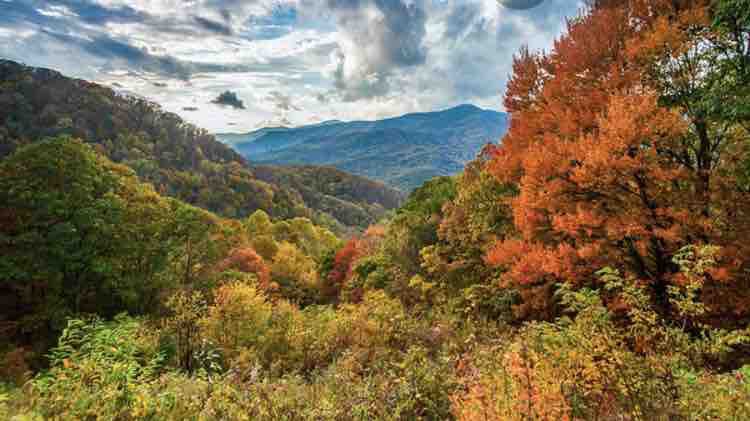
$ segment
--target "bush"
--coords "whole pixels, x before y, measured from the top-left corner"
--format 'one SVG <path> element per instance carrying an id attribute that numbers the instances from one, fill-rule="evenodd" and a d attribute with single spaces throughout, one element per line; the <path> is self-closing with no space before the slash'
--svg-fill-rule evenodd
<path id="1" fill-rule="evenodd" d="M 30 402 L 36 411 L 46 418 L 67 419 L 86 419 L 90 418 L 117 419 L 128 413 L 127 408 L 135 404 L 139 396 L 138 390 L 158 378 L 165 368 L 165 354 L 159 349 L 157 336 L 140 321 L 126 316 L 118 316 L 113 322 L 106 322 L 96 319 L 89 321 L 75 319 L 69 321 L 56 346 L 50 353 L 51 368 L 34 379 L 30 386 Z"/>
<path id="2" fill-rule="evenodd" d="M 559 293 L 561 301 L 575 317 L 561 317 L 556 323 L 529 323 L 507 347 L 485 348 L 475 352 L 470 371 L 481 374 L 465 379 L 467 391 L 453 397 L 453 412 L 460 420 L 594 419 L 744 419 L 750 409 L 745 400 L 748 392 L 747 384 L 742 381 L 731 381 L 731 376 L 713 374 L 702 368 L 702 363 L 710 356 L 732 350 L 728 344 L 737 339 L 736 335 L 725 336 L 718 332 L 706 332 L 697 336 L 671 324 L 652 310 L 644 287 L 622 280 L 615 272 L 609 271 L 605 275 L 607 294 L 617 290 L 627 309 L 627 324 L 605 307 L 598 291 L 584 289 L 575 292 L 563 287 Z M 683 296 L 680 301 L 686 309 L 691 298 Z M 745 414 L 737 418 L 723 418 L 728 414 Z M 695 413 L 707 415 L 694 418 Z"/>
<path id="3" fill-rule="evenodd" d="M 206 315 L 199 322 L 205 338 L 209 339 L 219 347 L 227 359 L 231 361 L 243 348 L 255 345 L 260 342 L 268 326 L 272 310 L 264 295 L 251 285 L 239 282 L 232 282 L 219 287 L 214 293 L 214 304 L 208 307 Z"/>

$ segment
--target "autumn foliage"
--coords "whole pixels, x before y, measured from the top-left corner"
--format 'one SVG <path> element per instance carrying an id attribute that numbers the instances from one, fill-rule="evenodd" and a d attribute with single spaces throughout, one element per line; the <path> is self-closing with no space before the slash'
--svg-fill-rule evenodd
<path id="1" fill-rule="evenodd" d="M 401 208 L 365 231 L 343 239 L 307 218 L 285 218 L 259 210 L 241 220 L 224 218 L 166 197 L 81 142 L 67 137 L 35 142 L 0 162 L 0 292 L 0 329 L 9 339 L 0 343 L 0 419 L 9 419 L 444 420 L 750 420 L 750 416 L 750 103 L 750 0 L 590 0 L 548 53 L 523 50 L 516 57 L 504 104 L 512 116 L 510 130 L 501 143 L 490 145 L 456 177 L 436 177 L 411 193 Z"/>
<path id="2" fill-rule="evenodd" d="M 352 238 L 339 250 L 335 254 L 332 268 L 328 275 L 328 284 L 334 291 L 340 291 L 347 279 L 351 277 L 352 265 L 360 253 L 359 248 L 360 239 L 356 238 Z"/>
<path id="3" fill-rule="evenodd" d="M 247 247 L 241 247 L 231 251 L 228 256 L 217 265 L 216 272 L 223 272 L 231 270 L 237 271 L 242 273 L 255 274 L 260 288 L 266 290 L 270 287 L 271 281 L 271 276 L 270 269 L 263 259 L 254 249 Z"/>
<path id="4" fill-rule="evenodd" d="M 651 286 L 654 301 L 668 312 L 667 286 L 674 283 L 676 268 L 671 259 L 678 249 L 691 243 L 709 243 L 724 246 L 723 264 L 712 283 L 720 289 L 734 288 L 724 283 L 729 273 L 739 274 L 739 262 L 747 257 L 748 216 L 737 207 L 749 198 L 730 175 L 735 174 L 747 132 L 723 118 L 708 114 L 698 96 L 704 80 L 715 76 L 701 72 L 697 49 L 717 34 L 710 31 L 707 2 L 630 1 L 626 2 L 602 2 L 588 14 L 569 23 L 568 32 L 548 55 L 523 51 L 517 56 L 504 103 L 512 115 L 511 129 L 494 153 L 490 168 L 501 181 L 516 183 L 520 192 L 511 202 L 518 237 L 498 242 L 486 256 L 487 262 L 507 268 L 503 283 L 522 287 L 523 303 L 518 309 L 521 315 L 537 317 L 553 314 L 553 285 L 559 282 L 590 286 L 596 269 L 622 261 L 623 268 Z M 735 315 L 748 315 L 750 299 L 732 309 Z M 736 280 L 734 289 L 742 290 L 743 280 Z"/>

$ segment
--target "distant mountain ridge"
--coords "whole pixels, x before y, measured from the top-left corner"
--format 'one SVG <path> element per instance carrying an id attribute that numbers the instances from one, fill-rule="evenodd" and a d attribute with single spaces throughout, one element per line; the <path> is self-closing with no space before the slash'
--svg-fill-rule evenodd
<path id="1" fill-rule="evenodd" d="M 242 218 L 258 210 L 264 210 L 275 218 L 307 217 L 318 223 L 343 231 L 364 229 L 400 203 L 403 193 L 377 182 L 326 167 L 306 167 L 297 171 L 271 166 L 255 167 L 234 150 L 204 130 L 187 123 L 175 114 L 163 111 L 159 106 L 144 99 L 118 93 L 105 86 L 83 80 L 69 78 L 53 70 L 32 67 L 0 58 L 0 160 L 18 148 L 49 136 L 66 135 L 82 139 L 111 160 L 132 168 L 141 179 L 154 185 L 159 192 L 228 217 Z M 301 183 L 299 173 L 316 183 Z"/>
<path id="2" fill-rule="evenodd" d="M 270 127 L 243 134 L 216 134 L 218 139 L 230 145 L 253 163 L 291 165 L 328 165 L 355 174 L 381 181 L 390 186 L 409 192 L 427 180 L 437 176 L 451 175 L 461 171 L 466 163 L 474 158 L 486 143 L 498 142 L 507 129 L 508 121 L 507 114 L 464 104 L 442 111 L 416 113 L 380 120 L 343 122 L 335 120 L 296 128 Z"/>

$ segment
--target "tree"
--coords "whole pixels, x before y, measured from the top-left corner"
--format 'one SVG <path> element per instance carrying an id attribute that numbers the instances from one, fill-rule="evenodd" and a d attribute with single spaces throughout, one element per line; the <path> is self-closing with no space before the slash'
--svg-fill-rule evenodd
<path id="1" fill-rule="evenodd" d="M 179 367 L 190 374 L 197 368 L 195 357 L 203 339 L 200 329 L 200 323 L 207 310 L 207 305 L 204 295 L 198 290 L 181 289 L 177 291 L 167 300 L 166 305 L 170 314 L 162 320 L 163 328 L 175 338 L 178 363 Z"/>
<path id="2" fill-rule="evenodd" d="M 334 255 L 330 270 L 327 274 L 322 290 L 323 294 L 331 299 L 336 299 L 347 280 L 351 277 L 353 265 L 355 261 L 360 255 L 359 245 L 360 241 L 358 238 L 352 238 L 340 249 Z"/>
<path id="3" fill-rule="evenodd" d="M 177 283 L 186 287 L 196 287 L 201 282 L 206 280 L 203 276 L 207 270 L 223 257 L 229 246 L 222 235 L 219 218 L 207 211 L 176 201 L 171 201 L 172 211 L 174 215 L 170 229 L 172 245 L 171 252 L 171 259 L 172 269 Z"/>
<path id="4" fill-rule="evenodd" d="M 170 205 L 171 201 L 158 195 L 151 185 L 140 183 L 134 176 L 123 178 L 123 189 L 120 195 L 126 203 L 126 211 L 117 228 L 120 252 L 113 260 L 113 264 L 120 277 L 116 286 L 117 292 L 122 298 L 127 309 L 136 314 L 145 314 L 161 308 L 162 293 L 174 287 L 174 279 L 171 273 L 170 256 L 173 251 L 173 239 L 171 230 L 174 214 Z"/>
<path id="5" fill-rule="evenodd" d="M 318 290 L 318 277 L 315 271 L 317 266 L 314 260 L 305 254 L 293 244 L 286 242 L 282 242 L 271 264 L 271 273 L 273 281 L 278 285 L 278 293 L 283 297 L 295 303 L 302 305 L 308 305 L 318 301 L 319 297 Z"/>
<path id="6" fill-rule="evenodd" d="M 268 326 L 272 310 L 264 295 L 254 287 L 241 282 L 232 282 L 221 286 L 215 291 L 213 304 L 209 306 L 206 314 L 200 323 L 206 337 L 213 340 L 222 350 L 225 357 L 233 358 L 244 348 L 254 345 L 261 340 Z"/>
<path id="7" fill-rule="evenodd" d="M 317 261 L 321 259 L 326 251 L 337 247 L 339 242 L 338 238 L 327 229 L 314 225 L 309 219 L 299 217 L 274 223 L 271 230 L 274 238 L 277 242 L 288 242 L 293 244 L 303 252 Z"/>
<path id="8" fill-rule="evenodd" d="M 245 226 L 248 234 L 251 238 L 268 235 L 272 235 L 273 223 L 268 214 L 261 210 L 257 210 L 245 220 Z"/>
<path id="9" fill-rule="evenodd" d="M 423 248 L 421 252 L 422 266 L 428 273 L 430 278 L 449 288 L 460 289 L 476 284 L 494 282 L 496 269 L 486 264 L 484 256 L 497 239 L 512 234 L 511 211 L 499 198 L 510 197 L 513 191 L 511 187 L 505 186 L 486 171 L 486 154 L 479 159 L 468 164 L 456 182 L 456 197 L 443 205 L 443 216 L 437 229 L 438 242 L 433 245 Z"/>
<path id="10" fill-rule="evenodd" d="M 107 87 L 66 77 L 54 71 L 27 66 L 7 60 L 0 60 L 0 114 L 3 125 L 0 129 L 0 158 L 4 158 L 19 147 L 52 136 L 66 135 L 76 137 L 94 146 L 97 152 L 116 162 L 133 168 L 142 180 L 153 184 L 161 195 L 170 196 L 226 217 L 242 218 L 262 208 L 276 218 L 309 217 L 319 224 L 325 223 L 342 230 L 348 227 L 365 226 L 384 212 L 382 205 L 390 209 L 397 206 L 400 195 L 395 191 L 370 182 L 363 184 L 367 193 L 359 186 L 361 182 L 344 173 L 331 169 L 312 167 L 290 169 L 250 166 L 240 154 L 202 129 L 195 127 L 147 100 L 120 94 Z"/>
<path id="11" fill-rule="evenodd" d="M 228 271 L 235 271 L 246 274 L 254 274 L 257 278 L 259 288 L 264 291 L 268 291 L 271 287 L 271 282 L 270 269 L 266 264 L 263 258 L 259 255 L 252 248 L 245 247 L 232 250 L 227 257 L 217 264 L 216 272 L 220 273 Z"/>
<path id="12" fill-rule="evenodd" d="M 113 315 L 122 310 L 145 311 L 147 307 L 146 294 L 153 294 L 161 285 L 157 282 L 145 282 L 165 268 L 168 250 L 164 241 L 166 220 L 170 219 L 168 206 L 150 187 L 139 183 L 131 170 L 108 161 L 79 140 L 63 137 L 45 140 L 21 149 L 0 163 L 0 273 L 2 296 L 12 297 L 11 305 L 3 308 L 4 317 L 14 321 L 26 332 L 44 332 L 61 329 L 64 321 L 69 315 L 86 312 Z"/>
<path id="13" fill-rule="evenodd" d="M 443 206 L 454 198 L 456 194 L 455 180 L 450 177 L 437 177 L 427 182 L 422 186 L 411 193 L 406 202 L 388 224 L 388 232 L 383 242 L 384 252 L 393 263 L 397 266 L 409 277 L 416 274 L 424 274 L 420 264 L 420 252 L 425 247 L 433 245 L 438 242 L 437 228 L 443 215 Z"/>
<path id="14" fill-rule="evenodd" d="M 745 283 L 738 270 L 748 251 L 741 238 L 747 238 L 746 193 L 736 187 L 737 164 L 746 156 L 740 125 L 707 112 L 706 98 L 711 98 L 714 74 L 703 72 L 703 38 L 719 34 L 710 28 L 706 2 L 657 1 L 601 2 L 582 18 L 571 22 L 568 30 L 549 55 L 533 55 L 525 51 L 517 58 L 505 102 L 513 116 L 510 131 L 492 157 L 491 170 L 503 182 L 517 182 L 519 193 L 512 201 L 514 222 L 520 237 L 501 240 L 487 256 L 488 262 L 505 267 L 504 283 L 520 287 L 524 303 L 518 309 L 521 314 L 547 318 L 554 313 L 554 285 L 561 281 L 583 286 L 595 282 L 594 270 L 613 262 L 624 262 L 625 269 L 650 286 L 654 303 L 663 314 L 671 311 L 666 289 L 678 271 L 671 258 L 682 247 L 697 242 L 724 245 L 723 267 L 713 282 L 720 283 L 731 273 L 738 274 L 734 284 L 739 292 Z M 732 309 L 737 314 L 747 314 L 748 305 Z"/>

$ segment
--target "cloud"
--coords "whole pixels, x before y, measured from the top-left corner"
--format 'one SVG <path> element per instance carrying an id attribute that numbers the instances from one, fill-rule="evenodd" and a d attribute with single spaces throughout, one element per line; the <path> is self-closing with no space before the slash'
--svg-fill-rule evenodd
<path id="1" fill-rule="evenodd" d="M 455 2 L 439 10 L 432 10 L 434 17 L 431 28 L 437 35 L 431 38 L 429 46 L 433 59 L 412 80 L 417 79 L 413 83 L 423 89 L 433 86 L 433 90 L 439 91 L 436 95 L 444 98 L 461 99 L 465 102 L 474 102 L 496 107 L 500 105 L 505 83 L 512 70 L 513 55 L 523 46 L 528 46 L 533 50 L 548 49 L 555 37 L 559 36 L 565 25 L 564 17 L 574 15 L 581 6 L 580 2 L 569 0 L 548 0 L 532 10 L 512 10 L 502 7 L 493 1 Z"/>
<path id="2" fill-rule="evenodd" d="M 96 57 L 108 60 L 108 65 L 113 66 L 120 63 L 131 69 L 154 73 L 185 80 L 189 79 L 194 67 L 189 63 L 183 62 L 171 56 L 157 56 L 150 53 L 144 48 L 138 48 L 125 42 L 103 35 L 98 36 L 92 39 L 43 30 L 44 34 L 72 46 L 76 46 L 87 53 Z"/>
<path id="3" fill-rule="evenodd" d="M 74 47 L 93 57 L 103 60 L 100 64 L 103 69 L 110 70 L 122 68 L 137 72 L 151 73 L 165 77 L 187 81 L 197 74 L 260 72 L 258 73 L 278 72 L 281 68 L 289 71 L 297 69 L 296 61 L 293 57 L 287 56 L 266 59 L 254 62 L 236 63 L 217 63 L 183 60 L 168 54 L 154 54 L 145 47 L 137 47 L 122 39 L 116 39 L 106 34 L 96 35 L 92 37 L 71 35 L 41 29 L 39 33 L 65 44 L 67 49 Z"/>
<path id="4" fill-rule="evenodd" d="M 470 30 L 475 21 L 480 17 L 482 12 L 481 5 L 475 2 L 462 2 L 451 9 L 447 15 L 445 21 L 445 36 L 450 39 L 455 39 Z"/>
<path id="5" fill-rule="evenodd" d="M 90 41 L 79 41 L 82 48 L 92 54 L 101 57 L 115 60 L 120 59 L 127 61 L 129 65 L 134 66 L 146 71 L 151 72 L 178 77 L 182 79 L 188 79 L 191 73 L 190 66 L 171 56 L 156 56 L 151 54 L 144 48 L 137 48 L 125 42 L 104 36 L 99 36 Z M 68 41 L 73 38 L 67 37 Z"/>
<path id="6" fill-rule="evenodd" d="M 224 23 L 216 21 L 206 18 L 198 16 L 194 16 L 193 19 L 200 27 L 208 31 L 218 34 L 227 36 L 232 35 L 233 31 L 229 26 Z"/>
<path id="7" fill-rule="evenodd" d="M 239 99 L 236 93 L 231 91 L 227 90 L 218 95 L 215 99 L 210 102 L 214 103 L 214 104 L 230 106 L 236 109 L 245 109 L 243 101 Z"/>
<path id="8" fill-rule="evenodd" d="M 298 22 L 298 16 L 297 9 L 291 5 L 276 4 L 271 8 L 260 13 L 254 13 L 248 16 L 242 25 L 241 34 L 245 38 L 253 40 L 270 40 L 282 37 L 294 31 L 295 26 Z"/>
<path id="9" fill-rule="evenodd" d="M 103 25 L 110 22 L 144 22 L 155 19 L 149 14 L 135 9 L 127 5 L 119 5 L 112 7 L 107 7 L 95 2 L 83 0 L 50 0 L 42 3 L 47 3 L 53 6 L 65 7 L 77 16 L 85 23 L 95 25 Z"/>
<path id="10" fill-rule="evenodd" d="M 237 122 L 237 130 L 254 129 L 259 123 L 278 123 L 282 117 L 297 124 L 330 119 L 366 119 L 443 108 L 466 102 L 499 109 L 505 82 L 511 72 L 512 54 L 525 44 L 533 49 L 548 48 L 564 28 L 564 18 L 575 15 L 581 0 L 545 0 L 535 8 L 520 10 L 502 6 L 497 0 L 13 0 L 0 0 L 0 56 L 34 65 L 54 68 L 68 75 L 98 81 L 148 98 L 210 130 L 220 131 L 231 122 Z M 200 106 L 216 99 L 217 93 L 227 91 L 245 100 L 245 108 Z"/>
<path id="11" fill-rule="evenodd" d="M 339 47 L 334 56 L 336 67 L 332 73 L 335 87 L 340 91 L 343 101 L 354 101 L 358 99 L 383 96 L 390 91 L 390 77 L 399 69 L 417 66 L 425 62 L 428 52 L 423 42 L 425 38 L 427 15 L 422 1 L 402 0 L 323 0 L 317 10 L 322 13 L 328 13 L 334 17 L 339 34 Z"/>
<path id="12" fill-rule="evenodd" d="M 275 107 L 281 110 L 288 111 L 294 110 L 299 111 L 302 110 L 292 103 L 292 97 L 275 90 L 270 92 L 266 97 L 266 99 L 273 103 Z"/>

